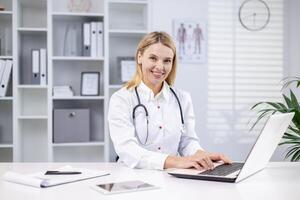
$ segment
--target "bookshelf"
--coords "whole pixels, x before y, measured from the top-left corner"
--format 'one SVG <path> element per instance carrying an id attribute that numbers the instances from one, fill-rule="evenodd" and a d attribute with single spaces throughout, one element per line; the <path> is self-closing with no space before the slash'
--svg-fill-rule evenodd
<path id="1" fill-rule="evenodd" d="M 9 162 L 13 161 L 13 106 L 14 102 L 13 93 L 13 77 L 11 74 L 7 95 L 3 97 L 0 97 L 0 162 Z M 13 13 L 12 2 L 9 0 L 0 0 L 0 3 L 5 7 L 5 11 L 0 11 L 0 60 L 13 60 L 13 55 L 12 48 L 13 42 L 12 38 L 13 26 Z"/>
<path id="2" fill-rule="evenodd" d="M 108 63 L 107 67 L 108 85 L 108 99 L 115 92 L 121 88 L 124 83 L 121 80 L 121 74 L 120 63 L 118 63 L 120 57 L 135 57 L 136 48 L 138 44 L 142 37 L 150 31 L 150 1 L 146 1 L 118 0 L 108 0 L 105 5 L 106 11 L 105 12 L 108 16 L 106 24 L 106 29 L 108 33 L 106 35 L 106 39 L 108 44 L 106 50 L 108 53 L 107 57 Z M 110 161 L 115 161 L 116 156 L 110 140 L 109 146 L 110 144 Z M 109 106 L 107 104 L 106 108 Z"/>
<path id="3" fill-rule="evenodd" d="M 150 5 L 149 1 L 137 0 L 130 1 L 126 0 L 90 0 L 92 7 L 87 11 L 70 8 L 70 0 L 0 0 L 0 4 L 4 5 L 6 9 L 0 12 L 0 33 L 2 38 L 2 30 L 6 31 L 5 37 L 10 41 L 1 47 L 0 60 L 13 60 L 13 71 L 7 96 L 0 98 L 0 162 L 98 162 L 114 160 L 114 153 L 111 145 L 106 118 L 109 99 L 112 93 L 121 88 L 123 84 L 120 80 L 120 70 L 117 61 L 117 57 L 134 56 L 137 43 L 150 29 L 150 19 L 149 15 Z M 84 142 L 77 142 L 57 143 L 53 142 L 54 109 L 88 109 L 90 113 L 90 141 Z M 102 22 L 104 26 L 103 55 L 87 56 L 83 53 L 82 24 L 92 22 Z M 47 49 L 47 85 L 32 83 L 32 72 L 31 53 L 32 49 L 42 49 Z M 100 72 L 100 81 L 99 96 L 81 96 L 81 72 Z M 79 51 L 69 54 L 65 41 L 67 29 L 73 29 L 77 31 L 75 48 Z M 72 87 L 75 96 L 53 96 L 53 87 L 67 85 Z"/>

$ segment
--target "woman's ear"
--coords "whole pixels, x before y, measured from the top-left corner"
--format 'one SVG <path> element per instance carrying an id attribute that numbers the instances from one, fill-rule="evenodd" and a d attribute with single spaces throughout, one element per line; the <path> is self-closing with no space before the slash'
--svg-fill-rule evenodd
<path id="1" fill-rule="evenodd" d="M 138 53 L 138 59 L 137 57 L 138 61 L 137 59 L 138 64 L 142 64 L 142 55 L 140 51 Z"/>

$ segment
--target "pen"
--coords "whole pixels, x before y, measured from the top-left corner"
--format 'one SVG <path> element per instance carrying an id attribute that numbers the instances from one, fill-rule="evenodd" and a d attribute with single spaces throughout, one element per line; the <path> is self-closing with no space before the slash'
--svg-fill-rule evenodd
<path id="1" fill-rule="evenodd" d="M 46 171 L 45 175 L 72 175 L 81 174 L 81 172 L 73 171 Z"/>

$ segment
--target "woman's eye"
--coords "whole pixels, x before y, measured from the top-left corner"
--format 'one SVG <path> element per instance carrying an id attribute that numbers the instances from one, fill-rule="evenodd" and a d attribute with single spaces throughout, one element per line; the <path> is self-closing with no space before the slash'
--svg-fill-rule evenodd
<path id="1" fill-rule="evenodd" d="M 171 63 L 171 60 L 165 60 L 165 63 L 169 63 L 167 64 Z"/>
<path id="2" fill-rule="evenodd" d="M 152 61 L 156 61 L 156 58 L 155 57 L 151 57 L 150 58 Z"/>

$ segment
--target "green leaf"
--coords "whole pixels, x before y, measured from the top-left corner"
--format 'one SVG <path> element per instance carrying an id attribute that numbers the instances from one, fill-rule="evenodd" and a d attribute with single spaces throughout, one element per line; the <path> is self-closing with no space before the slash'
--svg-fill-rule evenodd
<path id="1" fill-rule="evenodd" d="M 252 110 L 257 107 L 257 106 L 265 103 L 266 102 L 258 102 L 260 103 L 256 103 L 255 105 L 250 108 L 250 110 Z"/>
<path id="2" fill-rule="evenodd" d="M 294 147 L 293 145 L 291 149 L 290 147 L 290 149 L 287 153 L 285 157 L 286 158 L 290 157 L 292 155 L 298 150 L 300 149 L 300 146 L 294 145 Z"/>
<path id="3" fill-rule="evenodd" d="M 291 161 L 298 161 L 300 158 L 300 149 L 299 147 L 295 153 L 294 151 L 294 154 L 291 159 Z"/>
<path id="4" fill-rule="evenodd" d="M 287 152 L 287 155 L 286 153 L 285 158 L 287 158 L 294 154 L 300 147 L 294 146 Z"/>
<path id="5" fill-rule="evenodd" d="M 279 143 L 281 144 L 295 144 L 300 145 L 300 139 L 295 139 L 297 140 L 290 140 Z"/>
<path id="6" fill-rule="evenodd" d="M 254 130 L 253 129 L 259 121 L 265 117 L 265 116 L 274 114 L 276 111 L 274 111 L 270 114 L 268 111 L 264 111 L 266 112 L 261 113 L 257 119 L 256 119 L 255 123 L 251 126 L 250 131 Z"/>
<path id="7" fill-rule="evenodd" d="M 299 109 L 299 104 L 297 99 L 295 95 L 292 91 L 293 90 L 290 90 L 291 102 L 294 108 Z"/>
<path id="8" fill-rule="evenodd" d="M 286 96 L 287 95 L 282 94 L 286 103 L 289 108 L 293 107 L 293 106 L 290 99 Z"/>

